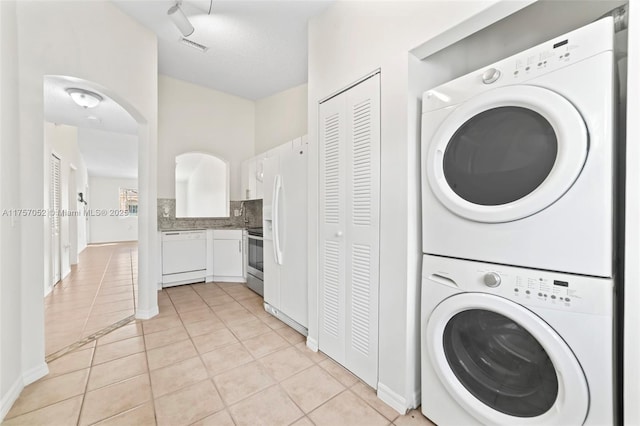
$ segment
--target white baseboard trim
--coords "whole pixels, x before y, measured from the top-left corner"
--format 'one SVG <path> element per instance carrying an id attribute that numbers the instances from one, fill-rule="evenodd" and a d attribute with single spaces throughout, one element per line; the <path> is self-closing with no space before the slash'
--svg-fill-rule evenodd
<path id="1" fill-rule="evenodd" d="M 403 397 L 393 391 L 385 385 L 379 382 L 377 389 L 377 394 L 378 398 L 394 409 L 402 415 L 406 414 L 409 408 L 410 408 L 407 400 Z"/>
<path id="2" fill-rule="evenodd" d="M 306 346 L 313 351 L 316 352 L 319 350 L 319 346 L 317 341 L 311 337 L 309 336 L 307 336 Z"/>
<path id="3" fill-rule="evenodd" d="M 43 361 L 42 363 L 22 373 L 22 378 L 24 386 L 26 386 L 47 375 L 49 371 L 47 364 Z"/>
<path id="4" fill-rule="evenodd" d="M 213 275 L 211 281 L 215 282 L 219 282 L 224 284 L 225 282 L 236 283 L 245 283 L 246 279 L 243 277 L 218 276 L 217 276 Z"/>
<path id="5" fill-rule="evenodd" d="M 6 394 L 1 396 L 0 403 L 0 422 L 2 422 L 9 411 L 19 396 L 24 387 L 22 377 L 18 376 L 16 380 L 13 384 L 9 389 Z"/>
<path id="6" fill-rule="evenodd" d="M 152 318 L 157 315 L 159 314 L 159 309 L 157 305 L 155 308 L 149 310 L 145 310 L 137 309 L 135 314 L 135 318 L 138 319 L 144 320 Z"/>
<path id="7" fill-rule="evenodd" d="M 408 408 L 410 409 L 414 409 L 420 406 L 421 404 L 421 389 L 417 389 L 412 393 L 411 397 L 408 402 L 409 402 Z"/>

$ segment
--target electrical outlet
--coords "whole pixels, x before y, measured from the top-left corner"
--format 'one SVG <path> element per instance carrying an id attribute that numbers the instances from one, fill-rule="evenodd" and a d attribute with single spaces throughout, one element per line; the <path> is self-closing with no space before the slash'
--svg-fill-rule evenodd
<path id="1" fill-rule="evenodd" d="M 234 209 L 234 216 L 236 217 L 240 216 L 240 210 L 238 209 Z"/>

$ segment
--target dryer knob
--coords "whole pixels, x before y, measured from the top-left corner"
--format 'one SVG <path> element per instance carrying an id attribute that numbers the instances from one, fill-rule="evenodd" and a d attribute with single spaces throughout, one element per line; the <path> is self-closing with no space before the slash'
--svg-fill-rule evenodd
<path id="1" fill-rule="evenodd" d="M 494 272 L 489 272 L 485 274 L 484 279 L 484 284 L 489 287 L 498 287 L 501 283 L 501 278 L 499 274 Z"/>
<path id="2" fill-rule="evenodd" d="M 484 72 L 482 76 L 482 80 L 484 84 L 489 84 L 493 83 L 499 79 L 501 75 L 501 71 L 495 68 L 490 68 Z"/>

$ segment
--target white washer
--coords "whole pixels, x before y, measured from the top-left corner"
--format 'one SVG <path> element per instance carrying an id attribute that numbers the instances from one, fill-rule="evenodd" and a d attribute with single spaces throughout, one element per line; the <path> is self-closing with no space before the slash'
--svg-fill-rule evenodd
<path id="1" fill-rule="evenodd" d="M 423 95 L 422 146 L 423 252 L 431 254 L 611 278 L 613 259 L 613 196 L 615 184 L 614 87 L 613 20 L 606 18 L 428 91 Z"/>
<path id="2" fill-rule="evenodd" d="M 422 363 L 422 413 L 440 425 L 614 425 L 613 348 L 613 283 L 611 279 L 580 276 L 425 255 L 423 261 L 421 333 Z"/>

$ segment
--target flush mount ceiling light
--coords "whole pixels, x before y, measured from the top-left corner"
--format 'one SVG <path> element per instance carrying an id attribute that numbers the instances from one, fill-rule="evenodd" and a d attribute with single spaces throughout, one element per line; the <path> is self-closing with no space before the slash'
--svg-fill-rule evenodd
<path id="1" fill-rule="evenodd" d="M 70 88 L 65 90 L 75 103 L 84 108 L 94 108 L 103 100 L 102 96 L 98 94 L 84 89 L 76 88 Z"/>
<path id="2" fill-rule="evenodd" d="M 167 11 L 168 16 L 169 16 L 174 24 L 185 37 L 189 36 L 194 33 L 194 28 L 189 20 L 180 7 L 180 2 L 178 2 Z"/>

